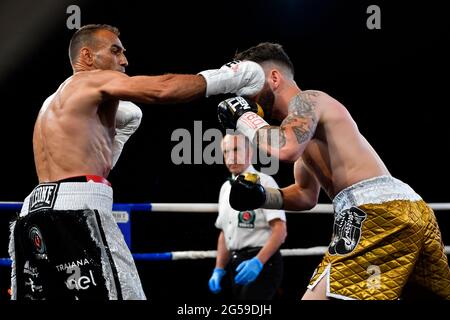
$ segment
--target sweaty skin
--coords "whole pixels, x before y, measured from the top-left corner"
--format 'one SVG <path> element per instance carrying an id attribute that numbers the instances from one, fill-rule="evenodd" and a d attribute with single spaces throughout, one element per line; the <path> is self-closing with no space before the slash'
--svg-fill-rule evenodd
<path id="1" fill-rule="evenodd" d="M 432 236 L 426 236 L 428 245 L 432 238 L 438 240 L 434 250 L 446 263 L 445 255 L 437 226 L 431 209 L 405 184 L 400 181 L 382 178 L 361 184 L 361 190 L 355 184 L 373 178 L 391 175 L 384 163 L 362 134 L 346 108 L 341 103 L 324 92 L 312 90 L 302 91 L 295 82 L 293 64 L 279 44 L 271 43 L 261 43 L 235 55 L 240 59 L 254 59 L 264 68 L 266 83 L 253 99 L 268 111 L 267 119 L 276 119 L 282 123 L 278 126 L 272 126 L 252 112 L 246 112 L 237 121 L 237 128 L 261 148 L 283 161 L 294 163 L 294 173 L 295 183 L 281 190 L 278 194 L 282 197 L 284 209 L 302 211 L 313 208 L 317 204 L 321 187 L 334 202 L 335 217 L 331 250 L 336 239 L 344 240 L 346 251 L 329 250 L 316 271 L 311 284 L 302 297 L 303 300 L 327 300 L 328 296 L 337 298 L 352 297 L 353 287 L 361 289 L 360 299 L 382 299 L 389 296 L 386 292 L 373 290 L 369 285 L 371 277 L 367 278 L 367 292 L 365 288 L 364 269 L 385 262 L 388 268 L 397 268 L 396 272 L 384 271 L 387 289 L 394 281 L 398 289 L 406 282 L 395 282 L 394 278 L 408 280 L 409 274 L 414 274 L 424 263 L 418 261 L 425 257 L 421 241 L 411 240 L 412 248 L 397 239 L 410 238 L 412 234 L 422 237 L 426 234 L 416 231 L 432 224 L 436 234 Z M 386 260 L 387 254 L 383 247 L 393 247 L 396 251 L 390 258 L 399 261 Z M 336 197 L 342 190 L 352 186 L 356 187 L 344 195 L 343 199 Z M 359 244 L 360 236 L 365 242 L 355 251 L 351 251 Z M 426 217 L 421 223 L 414 215 Z M 392 219 L 392 224 L 384 225 L 386 219 Z M 338 287 L 342 285 L 342 291 L 332 292 Z M 337 283 L 332 273 L 339 274 Z M 368 223 L 363 227 L 362 222 L 367 218 Z M 367 208 L 365 216 L 359 214 Z M 397 272 L 398 264 L 403 270 Z M 388 128 L 376 128 L 383 131 Z M 433 258 L 436 262 L 441 258 Z"/>
<path id="2" fill-rule="evenodd" d="M 91 89 L 93 86 L 89 78 L 98 78 L 98 72 L 81 72 L 66 80 L 60 87 L 56 93 L 47 99 L 40 111 L 35 126 L 33 138 L 33 147 L 37 172 L 40 182 L 60 180 L 67 177 L 90 174 L 107 177 L 112 166 L 112 148 L 115 132 L 115 116 L 118 105 L 118 100 L 103 101 L 99 92 Z M 89 77 L 92 73 L 96 75 Z"/>
<path id="3" fill-rule="evenodd" d="M 278 106 L 274 105 L 274 115 L 280 120 L 284 119 L 279 127 L 267 126 L 259 129 L 257 136 L 259 147 L 264 148 L 272 154 L 277 153 L 281 160 L 294 162 L 294 171 L 295 183 L 283 189 L 283 208 L 289 210 L 305 210 L 313 208 L 317 203 L 321 186 L 332 200 L 342 190 L 360 181 L 382 175 L 391 175 L 378 155 L 359 131 L 356 124 L 345 107 L 340 103 L 325 93 L 318 91 L 302 91 L 294 84 L 285 89 L 282 94 L 278 95 Z M 307 289 L 302 300 L 326 300 L 326 277 L 323 277 L 313 290 Z M 272 131 L 279 136 L 276 147 L 267 136 Z"/>
<path id="4" fill-rule="evenodd" d="M 62 83 L 58 90 L 45 101 L 40 111 L 35 124 L 33 138 L 34 159 L 38 177 L 40 183 L 58 180 L 78 175 L 95 175 L 107 177 L 112 167 L 112 151 L 115 132 L 115 120 L 119 99 L 149 104 L 156 103 L 169 103 L 189 101 L 204 95 L 206 87 L 205 79 L 199 75 L 182 75 L 140 76 L 130 77 L 123 73 L 128 63 L 124 54 L 124 49 L 118 37 L 108 30 L 102 30 L 97 32 L 101 40 L 95 50 L 82 49 L 79 60 L 74 64 L 74 75 Z"/>
<path id="5" fill-rule="evenodd" d="M 317 178 L 325 191 L 331 199 L 341 190 L 362 180 L 382 175 L 389 175 L 388 170 L 378 155 L 364 137 L 360 133 L 356 124 L 345 107 L 337 101 L 324 93 L 316 91 L 311 92 L 305 91 L 302 95 L 309 95 L 311 105 L 315 105 L 316 112 L 319 117 L 316 129 L 302 156 L 303 162 Z"/>
<path id="6" fill-rule="evenodd" d="M 278 108 L 278 116 L 285 118 L 279 127 L 263 127 L 258 132 L 260 146 L 268 150 L 272 153 L 279 152 L 279 160 L 296 162 L 294 173 L 297 183 L 287 188 L 298 188 L 305 184 L 302 180 L 307 180 L 311 193 L 310 203 L 314 206 L 321 186 L 331 199 L 341 190 L 353 184 L 362 180 L 382 175 L 389 175 L 389 171 L 375 151 L 359 131 L 356 124 L 345 107 L 339 102 L 323 92 L 310 90 L 297 92 L 290 98 L 285 109 Z M 301 210 L 306 205 L 300 200 L 295 201 L 289 197 L 285 201 L 285 209 L 294 210 Z M 267 133 L 274 129 L 278 131 L 279 141 L 279 147 L 275 150 L 267 141 Z M 306 179 L 305 175 L 313 175 Z"/>

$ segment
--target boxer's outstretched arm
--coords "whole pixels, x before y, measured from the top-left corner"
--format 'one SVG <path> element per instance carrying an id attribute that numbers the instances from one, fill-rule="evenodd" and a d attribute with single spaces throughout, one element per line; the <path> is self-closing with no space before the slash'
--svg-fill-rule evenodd
<path id="1" fill-rule="evenodd" d="M 114 72 L 110 72 L 110 79 L 107 79 L 100 87 L 100 91 L 105 99 L 110 98 L 150 104 L 157 103 L 163 104 L 168 103 L 186 102 L 204 96 L 206 88 L 206 82 L 202 75 L 195 75 L 169 74 L 157 76 L 136 76 L 130 77 L 124 74 Z"/>
<path id="2" fill-rule="evenodd" d="M 130 77 L 119 72 L 111 71 L 100 71 L 99 76 L 103 81 L 99 87 L 102 97 L 106 99 L 111 98 L 121 100 L 126 100 L 151 104 L 154 103 L 176 103 L 189 101 L 204 96 L 208 96 L 220 94 L 233 93 L 240 95 L 253 96 L 262 89 L 265 79 L 263 69 L 257 63 L 250 61 L 237 61 L 223 65 L 220 69 L 205 70 L 196 75 L 170 74 L 155 76 L 138 76 Z"/>
<path id="3" fill-rule="evenodd" d="M 287 187 L 281 189 L 283 197 L 283 209 L 290 210 L 300 211 L 312 209 L 317 204 L 320 190 L 320 185 L 317 179 L 303 163 L 304 162 L 300 159 L 295 162 L 294 169 L 295 183 Z"/>

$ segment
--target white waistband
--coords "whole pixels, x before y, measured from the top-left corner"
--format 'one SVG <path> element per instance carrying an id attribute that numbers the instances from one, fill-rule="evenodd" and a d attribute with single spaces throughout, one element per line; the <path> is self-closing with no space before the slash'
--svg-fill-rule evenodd
<path id="1" fill-rule="evenodd" d="M 92 209 L 112 211 L 113 199 L 113 191 L 111 187 L 101 183 L 89 182 L 63 182 L 58 184 L 58 187 L 54 201 L 53 210 L 79 210 Z M 21 216 L 25 215 L 28 213 L 30 202 L 30 197 L 35 189 L 46 184 L 40 184 L 25 198 L 21 211 Z"/>
<path id="2" fill-rule="evenodd" d="M 365 204 L 378 204 L 395 200 L 401 200 L 418 201 L 422 199 L 409 185 L 391 176 L 381 176 L 361 181 L 340 191 L 333 200 L 334 212 L 340 212 L 354 206 L 359 206 Z"/>

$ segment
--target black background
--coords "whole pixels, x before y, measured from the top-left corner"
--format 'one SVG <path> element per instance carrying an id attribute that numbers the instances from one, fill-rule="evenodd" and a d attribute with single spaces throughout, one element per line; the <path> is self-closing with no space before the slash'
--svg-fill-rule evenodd
<path id="1" fill-rule="evenodd" d="M 338 99 L 350 110 L 361 131 L 382 157 L 393 175 L 410 184 L 429 202 L 447 201 L 447 182 L 450 178 L 447 151 L 450 135 L 445 114 L 448 105 L 448 53 L 449 28 L 445 10 L 437 1 L 416 4 L 405 1 L 377 2 L 381 9 L 381 30 L 370 30 L 366 28 L 367 8 L 371 1 L 293 0 L 268 1 L 162 1 L 131 1 L 121 2 L 99 1 L 68 1 L 68 4 L 78 4 L 81 10 L 81 23 L 108 23 L 119 27 L 129 62 L 128 74 L 196 73 L 204 69 L 215 68 L 230 60 L 235 52 L 265 40 L 283 44 L 296 67 L 296 80 L 300 88 L 323 90 Z M 35 119 L 42 102 L 72 73 L 66 51 L 73 31 L 66 28 L 66 8 L 60 0 L 45 20 L 37 20 L 32 28 L 21 27 L 21 23 L 31 23 L 36 6 L 55 4 L 51 0 L 37 3 L 20 1 L 9 4 L 15 8 L 22 2 L 21 10 L 1 11 L 8 19 L 3 19 L 1 28 L 4 51 L 12 53 L 2 59 L 4 64 L 11 61 L 1 74 L 3 141 L 1 165 L 4 184 L 0 184 L 0 198 L 6 201 L 21 201 L 36 184 L 32 151 L 32 132 Z M 131 139 L 110 178 L 114 185 L 116 201 L 125 202 L 214 202 L 217 197 L 218 187 L 226 175 L 225 167 L 218 165 L 197 165 L 175 166 L 171 160 L 171 150 L 177 143 L 170 140 L 174 128 L 185 128 L 193 132 L 194 121 L 203 121 L 203 129 L 218 126 L 215 109 L 220 96 L 177 105 L 141 105 L 144 115 L 141 127 Z M 290 184 L 290 174 L 279 176 L 279 184 Z M 17 45 L 12 50 L 7 45 Z"/>
<path id="2" fill-rule="evenodd" d="M 2 138 L 0 200 L 5 201 L 22 201 L 37 183 L 32 154 L 32 132 L 35 119 L 42 103 L 71 73 L 67 52 L 69 40 L 74 31 L 66 28 L 66 6 L 76 3 L 81 9 L 81 24 L 106 23 L 119 27 L 129 63 L 128 75 L 153 75 L 165 73 L 196 73 L 205 69 L 216 68 L 229 61 L 235 52 L 264 41 L 278 42 L 283 45 L 296 68 L 295 80 L 301 89 L 317 89 L 327 92 L 345 105 L 353 116 L 361 132 L 375 148 L 393 175 L 409 184 L 428 202 L 448 202 L 448 152 L 450 137 L 447 115 L 448 102 L 449 32 L 448 15 L 440 0 L 415 3 L 405 1 L 270 0 L 262 1 L 55 1 L 45 0 L 38 2 L 5 0 L 0 5 L 0 32 L 2 47 L 0 58 L 0 78 Z M 108 179 L 113 183 L 115 202 L 216 202 L 220 186 L 228 174 L 223 165 L 174 165 L 171 160 L 171 149 L 178 143 L 171 141 L 171 133 L 178 128 L 185 128 L 193 133 L 194 121 L 201 121 L 204 129 L 217 127 L 216 106 L 221 97 L 213 97 L 179 105 L 140 105 L 144 114 L 141 126 L 125 147 L 121 158 Z M 156 214 L 151 222 L 139 221 L 137 229 L 143 231 L 142 236 L 135 236 L 134 243 L 149 244 L 136 247 L 140 251 L 214 249 L 217 232 L 213 226 L 215 213 L 204 219 L 198 215 L 175 214 L 169 217 Z M 289 227 L 289 238 L 285 247 L 303 247 L 327 244 L 332 221 L 320 224 L 315 220 L 295 223 L 297 215 Z M 176 282 L 198 270 L 195 262 L 179 262 L 166 266 L 139 266 L 152 269 L 141 277 L 152 288 L 159 281 L 176 286 Z M 381 30 L 370 30 L 366 27 L 367 7 L 375 3 L 381 7 Z M 295 298 L 301 291 L 318 260 L 311 257 L 310 266 L 302 267 L 305 274 L 295 281 L 290 298 Z M 292 183 L 291 165 L 284 163 L 275 177 L 281 187 Z M 210 260 L 201 268 L 200 296 L 207 296 L 206 283 L 214 263 Z M 171 268 L 177 269 L 159 278 L 153 274 Z M 320 243 L 308 243 L 319 234 L 318 228 L 322 234 Z M 179 298 L 194 289 L 178 290 Z M 298 261 L 289 266 L 293 270 L 305 262 Z M 320 203 L 331 202 L 321 194 Z M 158 298 L 158 290 L 148 295 Z"/>

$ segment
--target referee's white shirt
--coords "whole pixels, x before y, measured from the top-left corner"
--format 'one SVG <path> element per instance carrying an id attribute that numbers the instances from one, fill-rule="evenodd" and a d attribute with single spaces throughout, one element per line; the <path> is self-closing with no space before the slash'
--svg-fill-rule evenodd
<path id="1" fill-rule="evenodd" d="M 237 211 L 232 208 L 229 203 L 229 198 L 231 187 L 230 181 L 226 181 L 222 186 L 220 192 L 218 210 L 219 211 L 215 226 L 223 231 L 227 249 L 231 251 L 238 250 L 248 247 L 260 247 L 264 246 L 271 234 L 271 229 L 268 222 L 274 219 L 279 218 L 286 222 L 285 210 L 263 209 L 259 209 L 247 211 Z M 258 172 L 251 165 L 243 172 L 248 172 L 257 173 L 260 178 L 260 183 L 265 187 L 278 188 L 277 184 L 271 176 Z"/>

